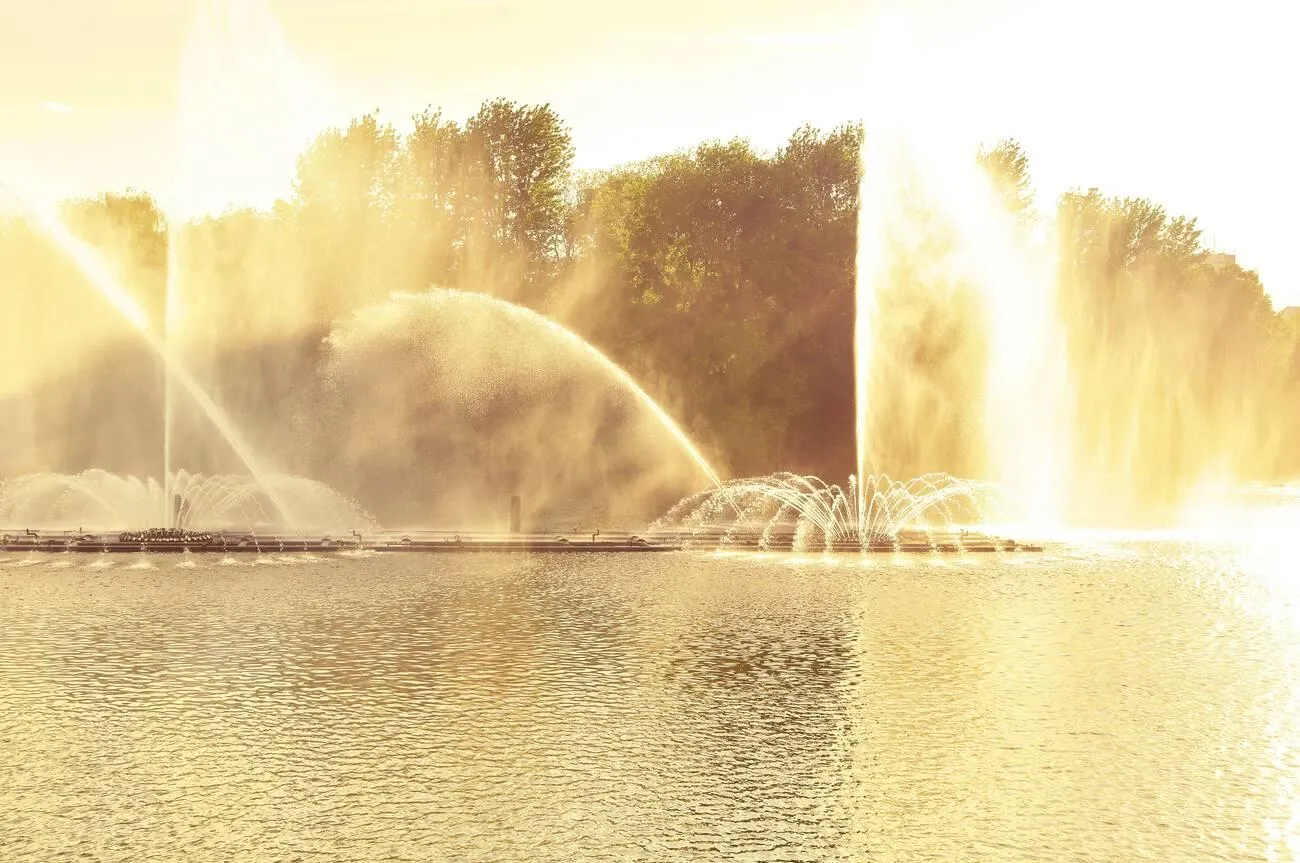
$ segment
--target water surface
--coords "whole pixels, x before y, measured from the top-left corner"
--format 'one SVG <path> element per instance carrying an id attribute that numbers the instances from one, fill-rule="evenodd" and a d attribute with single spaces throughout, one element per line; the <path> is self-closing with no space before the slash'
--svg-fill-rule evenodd
<path id="1" fill-rule="evenodd" d="M 1262 860 L 1294 858 L 1300 769 L 1300 592 L 1283 557 L 1231 546 L 1163 543 L 1057 550 L 1043 556 L 838 559 L 699 555 L 191 557 L 0 556 L 0 860 L 173 860 L 864 861 Z"/>

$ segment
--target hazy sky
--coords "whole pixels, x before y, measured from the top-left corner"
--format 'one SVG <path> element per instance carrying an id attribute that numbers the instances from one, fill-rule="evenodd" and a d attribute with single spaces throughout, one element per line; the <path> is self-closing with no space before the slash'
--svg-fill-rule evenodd
<path id="1" fill-rule="evenodd" d="M 863 53 L 880 4 L 832 0 L 353 0 L 0 0 L 0 165 L 35 176 L 60 194 L 137 187 L 159 192 L 179 172 L 240 197 L 253 187 L 282 192 L 293 153 L 316 128 L 374 109 L 399 124 L 428 104 L 461 119 L 494 96 L 552 103 L 571 125 L 581 166 L 599 167 L 681 147 L 712 137 L 746 136 L 769 149 L 806 121 L 826 127 L 860 117 L 868 83 Z M 1300 265 L 1290 243 L 1300 191 L 1294 93 L 1300 62 L 1289 41 L 1297 14 L 1274 0 L 1206 4 L 1198 0 L 1097 0 L 1088 4 L 1022 0 L 918 0 L 892 9 L 912 24 L 925 78 L 898 83 L 921 93 L 945 134 L 981 141 L 1016 136 L 1027 148 L 1041 194 L 1054 196 L 1067 187 L 1097 185 L 1108 193 L 1142 195 L 1198 217 L 1211 240 L 1260 272 L 1279 305 L 1300 303 Z M 197 10 L 204 5 L 231 6 L 239 22 L 226 40 L 193 40 Z M 192 106 L 257 103 L 223 126 L 202 109 L 178 125 L 176 108 L 181 80 Z M 275 127 L 267 147 L 232 126 Z M 267 41 L 277 23 L 288 51 Z M 223 170 L 194 168 L 224 159 Z"/>

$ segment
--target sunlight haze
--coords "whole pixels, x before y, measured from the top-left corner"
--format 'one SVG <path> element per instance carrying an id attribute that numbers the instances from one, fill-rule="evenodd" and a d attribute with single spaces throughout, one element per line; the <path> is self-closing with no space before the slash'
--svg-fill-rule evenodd
<path id="1" fill-rule="evenodd" d="M 1125 861 L 1300 860 L 1300 270 L 1289 206 L 1300 196 L 1291 90 L 1300 70 L 1285 4 L 1113 0 L 0 0 L 0 863 L 293 860 L 693 863 L 703 860 Z"/>
<path id="2" fill-rule="evenodd" d="M 262 204 L 288 193 L 292 155 L 321 128 L 373 110 L 399 126 L 428 105 L 461 120 L 493 96 L 552 104 L 573 130 L 579 167 L 603 167 L 738 134 L 773 149 L 803 122 L 828 127 L 859 118 L 867 85 L 863 52 L 877 7 L 845 0 L 669 1 L 631 5 L 565 0 L 543 4 L 500 0 L 417 3 L 410 0 L 270 0 L 299 72 L 297 116 L 286 119 L 269 97 L 250 115 L 280 125 L 277 152 L 239 180 L 227 167 L 219 184 L 233 199 Z M 909 21 L 918 54 L 909 91 L 925 93 L 937 127 L 955 140 L 989 141 L 1012 136 L 1024 144 L 1044 207 L 1066 188 L 1097 186 L 1108 194 L 1144 196 L 1198 218 L 1209 242 L 1258 270 L 1278 306 L 1300 303 L 1300 278 L 1279 204 L 1300 192 L 1290 111 L 1279 99 L 1282 82 L 1300 77 L 1277 6 L 1257 0 L 1234 4 L 1230 18 L 1201 3 L 1032 4 L 1023 0 L 982 3 L 930 0 L 890 10 Z M 52 194 L 86 194 L 129 187 L 164 193 L 179 172 L 194 177 L 195 148 L 187 171 L 177 154 L 177 98 L 184 45 L 192 32 L 196 5 L 168 0 L 54 0 L 33 5 L 6 0 L 0 44 L 0 161 L 26 170 Z"/>

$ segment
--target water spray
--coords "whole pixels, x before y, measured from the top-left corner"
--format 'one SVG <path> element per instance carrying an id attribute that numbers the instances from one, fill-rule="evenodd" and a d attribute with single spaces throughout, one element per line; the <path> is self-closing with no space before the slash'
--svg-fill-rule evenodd
<path id="1" fill-rule="evenodd" d="M 94 249 L 71 233 L 56 213 L 41 204 L 32 196 L 24 194 L 9 181 L 0 180 L 0 188 L 7 190 L 16 202 L 59 249 L 66 254 L 92 286 L 137 332 L 147 345 L 163 363 L 167 380 L 174 379 L 197 404 L 277 509 L 285 522 L 292 523 L 292 518 L 284 503 L 265 479 L 268 474 L 260 465 L 225 413 L 208 395 L 184 365 L 174 357 L 168 345 L 154 332 L 145 311 L 107 270 Z"/>

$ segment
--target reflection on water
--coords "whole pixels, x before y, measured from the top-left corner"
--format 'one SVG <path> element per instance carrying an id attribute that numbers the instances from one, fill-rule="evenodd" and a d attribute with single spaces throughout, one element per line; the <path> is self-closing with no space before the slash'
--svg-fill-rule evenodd
<path id="1" fill-rule="evenodd" d="M 1300 729 L 1300 592 L 1277 556 L 1221 546 L 1148 542 L 1018 559 L 872 560 L 754 555 L 268 557 L 0 557 L 0 860 L 194 860 L 693 860 L 1177 860 L 1294 858 Z"/>

